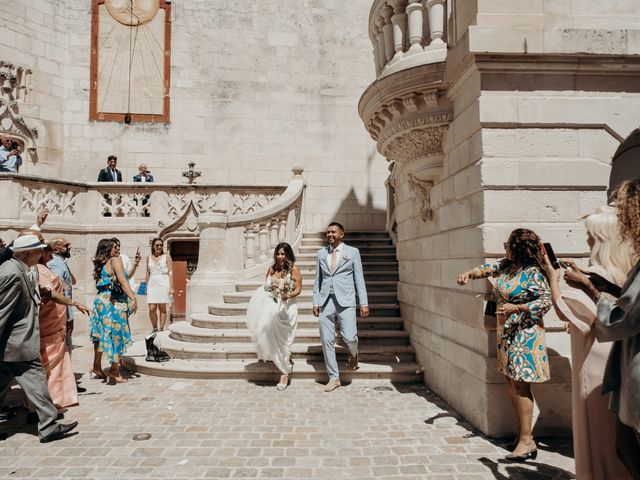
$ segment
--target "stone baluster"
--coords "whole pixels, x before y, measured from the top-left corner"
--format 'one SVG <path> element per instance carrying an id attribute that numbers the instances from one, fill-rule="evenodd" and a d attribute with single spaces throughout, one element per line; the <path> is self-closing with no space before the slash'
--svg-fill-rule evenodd
<path id="1" fill-rule="evenodd" d="M 376 41 L 378 46 L 377 50 L 378 56 L 378 61 L 380 68 L 378 74 L 383 70 L 387 63 L 385 49 L 385 43 L 384 38 L 383 27 L 385 23 L 384 17 L 379 16 L 375 21 L 376 27 Z"/>
<path id="2" fill-rule="evenodd" d="M 410 54 L 418 53 L 423 51 L 422 43 L 423 39 L 423 6 L 421 0 L 410 0 L 409 4 L 406 9 L 408 17 L 408 25 L 410 46 L 408 52 Z"/>
<path id="3" fill-rule="evenodd" d="M 256 253 L 256 235 L 251 226 L 245 228 L 244 234 L 245 242 L 245 269 L 256 265 L 255 257 Z"/>
<path id="4" fill-rule="evenodd" d="M 379 29 L 376 25 L 372 30 L 370 38 L 373 46 L 373 54 L 375 66 L 375 72 L 377 76 L 380 73 L 382 66 L 380 63 L 379 49 L 379 45 L 377 39 Z"/>
<path id="5" fill-rule="evenodd" d="M 260 227 L 258 234 L 258 241 L 260 254 L 259 258 L 261 263 L 268 261 L 270 257 L 268 252 L 269 246 L 269 232 L 265 224 L 265 226 Z"/>
<path id="6" fill-rule="evenodd" d="M 390 62 L 394 63 L 403 58 L 407 28 L 407 16 L 404 12 L 406 4 L 406 0 L 389 0 L 389 4 L 393 7 L 393 15 L 391 19 L 393 27 L 393 32 L 394 48 L 395 54 Z"/>
<path id="7" fill-rule="evenodd" d="M 446 0 L 427 0 L 426 6 L 427 5 L 429 16 L 429 29 L 431 36 L 431 41 L 428 49 L 439 49 L 446 48 L 446 44 L 443 40 L 444 32 L 445 8 Z"/>
<path id="8" fill-rule="evenodd" d="M 287 225 L 287 221 L 286 218 L 282 218 L 279 222 L 279 235 L 278 233 L 279 242 L 283 242 L 287 241 L 286 235 L 287 231 L 286 229 Z M 291 242 L 294 239 L 290 239 Z"/>
<path id="9" fill-rule="evenodd" d="M 384 20 L 384 24 L 382 28 L 383 33 L 384 37 L 385 52 L 385 56 L 387 63 L 393 58 L 394 52 L 394 47 L 393 26 L 391 20 L 393 13 L 393 9 L 387 5 L 382 10 L 382 15 Z"/>
<path id="10" fill-rule="evenodd" d="M 276 219 L 276 221 L 272 221 L 270 225 L 269 226 L 269 239 L 270 247 L 273 248 L 279 243 L 278 240 L 278 234 L 279 226 Z"/>

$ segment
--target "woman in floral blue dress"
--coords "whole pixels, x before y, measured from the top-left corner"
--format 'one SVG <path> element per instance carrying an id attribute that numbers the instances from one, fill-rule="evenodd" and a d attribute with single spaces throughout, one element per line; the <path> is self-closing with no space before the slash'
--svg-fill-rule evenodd
<path id="1" fill-rule="evenodd" d="M 95 256 L 93 260 L 97 293 L 92 314 L 89 320 L 90 326 L 90 337 L 94 345 L 94 360 L 91 372 L 95 378 L 108 379 L 116 383 L 122 383 L 126 381 L 120 374 L 119 365 L 120 356 L 126 352 L 128 346 L 132 343 L 128 320 L 129 314 L 136 312 L 136 298 L 129 285 L 123 265 L 119 255 L 118 248 L 114 239 L 102 239 L 98 244 Z M 125 293 L 121 295 L 114 295 L 111 290 L 112 284 L 117 279 Z M 107 354 L 111 367 L 106 373 L 102 370 L 101 361 L 103 352 Z"/>
<path id="2" fill-rule="evenodd" d="M 533 401 L 531 390 L 531 383 L 541 383 L 549 380 L 550 374 L 543 321 L 543 317 L 552 306 L 550 287 L 543 269 L 543 253 L 540 238 L 533 231 L 526 229 L 516 229 L 510 235 L 508 241 L 504 243 L 507 257 L 493 264 L 486 264 L 459 275 L 458 284 L 464 285 L 471 279 L 479 279 L 489 277 L 497 277 L 492 291 L 498 300 L 497 317 L 497 369 L 505 378 L 512 404 L 519 422 L 519 433 L 513 453 L 506 457 L 511 460 L 535 459 L 537 455 L 537 448 L 532 435 Z"/>

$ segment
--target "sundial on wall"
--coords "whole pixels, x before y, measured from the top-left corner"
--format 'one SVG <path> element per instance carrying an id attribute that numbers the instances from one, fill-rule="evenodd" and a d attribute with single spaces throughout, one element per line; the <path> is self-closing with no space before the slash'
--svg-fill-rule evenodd
<path id="1" fill-rule="evenodd" d="M 170 2 L 166 0 L 93 0 L 92 19 L 90 119 L 113 121 L 156 121 L 169 122 L 170 25 Z"/>

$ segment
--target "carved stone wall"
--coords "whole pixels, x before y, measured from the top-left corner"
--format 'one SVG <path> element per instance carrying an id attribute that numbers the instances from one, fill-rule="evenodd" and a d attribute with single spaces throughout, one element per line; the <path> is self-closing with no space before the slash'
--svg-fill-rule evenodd
<path id="1" fill-rule="evenodd" d="M 322 229 L 332 220 L 338 220 L 351 229 L 383 229 L 386 216 L 386 162 L 374 149 L 354 109 L 361 91 L 374 79 L 366 30 L 369 2 L 303 2 L 293 9 L 275 0 L 252 2 L 214 2 L 199 0 L 171 3 L 171 123 L 165 124 L 90 121 L 91 1 L 32 2 L 27 0 L 0 2 L 0 17 L 15 19 L 3 26 L 0 50 L 8 55 L 3 60 L 32 68 L 32 92 L 28 97 L 29 106 L 20 112 L 29 122 L 37 118 L 39 162 L 26 164 L 22 172 L 75 181 L 95 181 L 109 154 L 116 154 L 124 179 L 130 181 L 140 163 L 146 163 L 158 183 L 184 183 L 180 173 L 193 160 L 202 174 L 199 183 L 227 185 L 270 185 L 287 183 L 292 163 L 302 164 L 308 180 L 306 222 L 309 228 Z M 237 207 L 239 211 L 250 211 L 265 202 L 248 199 Z"/>

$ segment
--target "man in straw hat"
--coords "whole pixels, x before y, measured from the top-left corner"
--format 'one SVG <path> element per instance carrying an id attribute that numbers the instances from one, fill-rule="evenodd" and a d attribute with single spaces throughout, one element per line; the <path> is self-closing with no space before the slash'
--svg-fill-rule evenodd
<path id="1" fill-rule="evenodd" d="M 14 378 L 21 387 L 36 411 L 39 419 L 38 428 L 39 439 L 43 443 L 61 439 L 77 426 L 77 422 L 66 424 L 57 423 L 58 413 L 49 394 L 45 372 L 40 357 L 39 310 L 40 300 L 37 269 L 33 268 L 38 262 L 45 246 L 35 234 L 27 234 L 18 237 L 11 247 L 14 256 L 0 266 L 0 406 L 4 404 L 11 383 Z"/>

